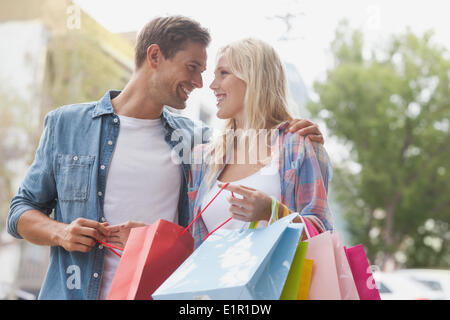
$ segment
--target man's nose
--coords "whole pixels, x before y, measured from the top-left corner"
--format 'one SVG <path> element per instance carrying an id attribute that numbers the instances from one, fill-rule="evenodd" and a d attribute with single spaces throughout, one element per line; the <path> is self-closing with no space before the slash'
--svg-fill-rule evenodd
<path id="1" fill-rule="evenodd" d="M 204 87 L 203 86 L 203 82 L 202 75 L 200 74 L 198 75 L 194 78 L 194 79 L 192 83 L 195 87 L 200 88 Z"/>

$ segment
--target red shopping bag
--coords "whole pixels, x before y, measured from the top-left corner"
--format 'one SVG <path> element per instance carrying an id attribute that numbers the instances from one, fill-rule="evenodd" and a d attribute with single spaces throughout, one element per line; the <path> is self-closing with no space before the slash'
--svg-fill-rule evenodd
<path id="1" fill-rule="evenodd" d="M 373 277 L 370 266 L 363 247 L 361 243 L 359 245 L 349 248 L 344 247 L 345 251 L 353 276 L 358 293 L 361 300 L 381 300 L 380 296 Z"/>
<path id="2" fill-rule="evenodd" d="M 132 228 L 123 252 L 106 300 L 150 300 L 152 294 L 178 267 L 193 252 L 194 246 L 194 240 L 189 232 L 183 234 L 184 228 L 168 221 L 161 219 L 149 226 Z"/>
<path id="3" fill-rule="evenodd" d="M 161 219 L 149 226 L 133 228 L 130 233 L 124 249 L 102 242 L 101 243 L 109 248 L 113 252 L 121 257 L 106 300 L 152 300 L 151 296 L 156 289 L 190 256 L 194 249 L 194 240 L 190 232 L 186 232 L 206 209 L 209 205 L 228 184 L 225 184 L 223 187 L 211 201 L 186 228 L 180 226 L 171 222 Z M 122 256 L 113 250 L 118 249 L 123 251 Z"/>

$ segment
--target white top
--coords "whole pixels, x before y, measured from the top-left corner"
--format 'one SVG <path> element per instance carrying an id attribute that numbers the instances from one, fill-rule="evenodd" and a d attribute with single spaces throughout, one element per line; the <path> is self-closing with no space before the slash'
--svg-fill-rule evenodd
<path id="1" fill-rule="evenodd" d="M 240 180 L 229 183 L 232 185 L 241 185 L 253 188 L 263 192 L 270 196 L 274 197 L 279 201 L 281 197 L 281 183 L 277 163 L 273 161 L 252 175 Z M 224 189 L 209 206 L 202 215 L 202 218 L 209 232 L 210 232 L 231 217 L 231 213 L 229 211 L 230 204 L 227 199 L 227 197 L 231 196 L 231 192 Z M 248 228 L 249 224 L 250 223 L 235 219 L 232 219 L 220 228 L 229 229 L 233 229 Z M 209 202 L 220 190 L 218 183 L 224 184 L 224 182 L 217 181 L 205 197 L 202 203 L 202 208 L 204 208 Z M 234 196 L 238 198 L 242 198 L 241 195 L 234 193 Z M 263 226 L 267 222 L 260 222 Z"/>
<path id="2" fill-rule="evenodd" d="M 120 121 L 120 128 L 116 146 L 110 162 L 109 168 L 100 166 L 100 170 L 107 170 L 106 187 L 104 197 L 104 212 L 106 220 L 111 225 L 120 224 L 130 220 L 141 221 L 149 224 L 153 223 L 159 219 L 163 219 L 177 223 L 178 219 L 177 210 L 181 180 L 180 167 L 172 161 L 170 146 L 165 142 L 163 128 L 160 119 L 153 120 L 132 118 L 119 115 Z M 104 247 L 105 253 L 104 267 L 99 299 L 105 299 L 112 281 L 120 258 Z"/>

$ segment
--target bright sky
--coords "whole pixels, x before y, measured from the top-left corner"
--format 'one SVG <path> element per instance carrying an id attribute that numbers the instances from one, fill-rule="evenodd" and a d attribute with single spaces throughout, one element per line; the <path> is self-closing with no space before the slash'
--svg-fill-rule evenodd
<path id="1" fill-rule="evenodd" d="M 437 41 L 450 49 L 450 20 L 448 16 L 450 5 L 449 1 L 441 0 L 313 0 L 308 1 L 296 0 L 231 0 L 223 1 L 209 0 L 166 0 L 162 1 L 122 0 L 74 0 L 77 4 L 111 32 L 137 31 L 154 16 L 172 14 L 182 14 L 194 18 L 210 30 L 213 40 L 209 49 L 208 70 L 205 74 L 205 84 L 210 84 L 214 62 L 214 58 L 218 48 L 234 40 L 249 36 L 258 37 L 273 44 L 283 59 L 296 65 L 308 88 L 311 88 L 313 81 L 324 75 L 325 70 L 332 60 L 327 52 L 338 22 L 345 18 L 349 20 L 351 26 L 363 31 L 368 42 L 377 45 L 390 34 L 402 32 L 409 26 L 413 31 L 421 33 L 429 29 L 435 30 Z M 298 15 L 292 22 L 292 29 L 287 35 L 292 39 L 288 41 L 279 41 L 286 31 L 286 24 L 273 16 L 284 15 L 289 13 Z"/>

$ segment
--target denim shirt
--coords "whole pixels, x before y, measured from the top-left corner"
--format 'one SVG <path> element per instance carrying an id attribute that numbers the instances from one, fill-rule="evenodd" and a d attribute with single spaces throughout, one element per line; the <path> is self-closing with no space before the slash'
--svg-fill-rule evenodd
<path id="1" fill-rule="evenodd" d="M 53 219 L 68 224 L 80 217 L 101 222 L 105 221 L 103 208 L 107 169 L 116 144 L 120 126 L 120 119 L 114 112 L 111 100 L 121 91 L 109 91 L 97 102 L 69 105 L 61 107 L 48 113 L 44 122 L 44 128 L 34 160 L 11 203 L 7 223 L 8 232 L 17 238 L 22 238 L 17 232 L 17 223 L 21 215 L 27 210 L 38 210 L 48 215 L 54 212 Z M 101 282 L 105 247 L 97 245 L 87 253 L 66 251 L 63 247 L 55 246 L 50 248 L 50 262 L 47 274 L 39 295 L 39 299 L 97 299 Z M 188 163 L 183 163 L 183 153 L 191 150 L 194 145 L 207 142 L 211 134 L 210 129 L 187 118 L 163 109 L 161 117 L 165 135 L 164 139 L 172 147 L 172 156 L 181 166 L 181 189 L 174 192 L 180 192 L 178 207 L 178 223 L 186 227 L 191 219 L 187 194 Z"/>

